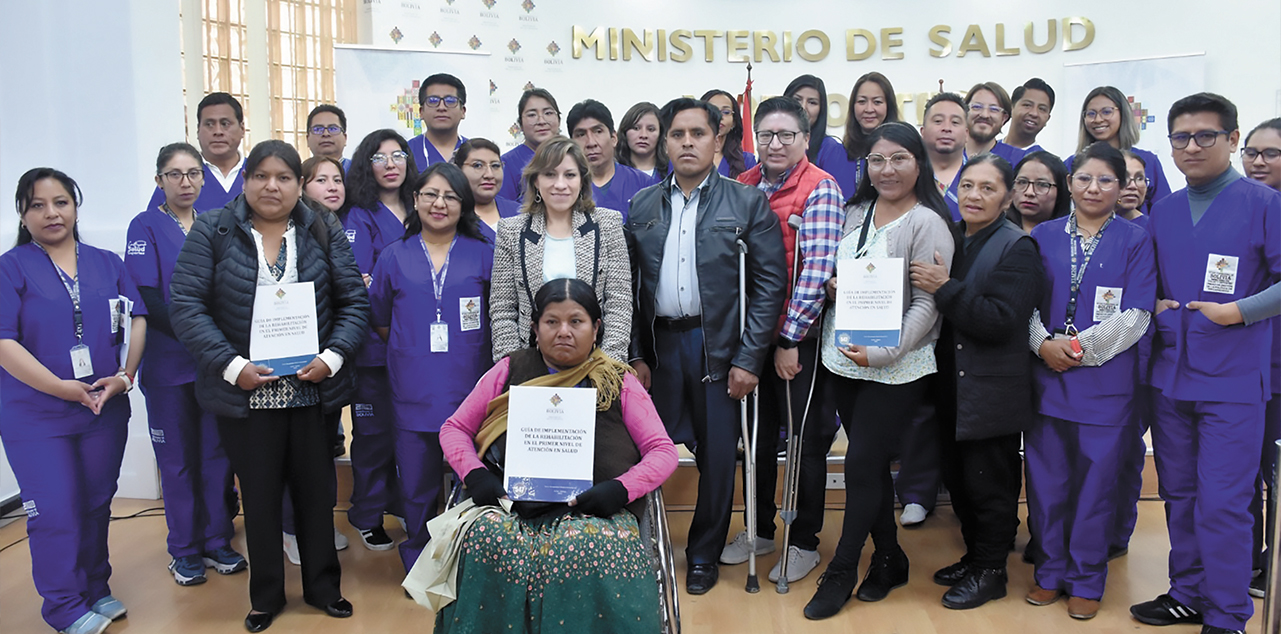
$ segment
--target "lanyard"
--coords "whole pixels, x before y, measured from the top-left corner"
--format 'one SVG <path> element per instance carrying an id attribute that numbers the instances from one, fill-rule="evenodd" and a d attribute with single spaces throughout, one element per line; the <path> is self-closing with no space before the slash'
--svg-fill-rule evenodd
<path id="1" fill-rule="evenodd" d="M 160 207 L 170 218 L 174 220 L 182 232 L 185 237 L 188 233 L 188 230 L 182 223 L 176 215 L 169 207 L 166 203 L 162 203 Z"/>
<path id="2" fill-rule="evenodd" d="M 32 241 L 50 258 L 52 264 L 73 303 L 73 320 L 78 343 L 83 345 L 83 318 L 80 300 L 79 269 L 78 261 L 79 249 L 79 243 L 76 242 L 77 277 L 72 278 L 53 262 L 52 257 L 44 247 L 37 242 Z"/>
<path id="3" fill-rule="evenodd" d="M 867 249 L 865 244 L 868 238 L 869 230 L 874 218 L 875 202 L 868 209 L 865 215 L 856 251 L 854 256 L 855 260 L 864 255 Z"/>
<path id="4" fill-rule="evenodd" d="M 425 240 L 420 236 L 420 242 L 429 264 L 429 270 L 432 276 L 433 290 L 436 303 L 436 322 L 442 322 L 441 302 L 446 278 L 453 247 L 456 243 L 457 239 L 457 234 L 452 240 L 444 262 L 438 274 L 436 271 Z"/>
<path id="5" fill-rule="evenodd" d="M 1092 256 L 1101 240 L 1104 232 L 1116 215 L 1110 216 L 1095 235 L 1088 246 L 1082 248 L 1083 254 L 1083 260 L 1078 269 L 1077 256 L 1077 248 L 1079 241 L 1076 212 L 1069 217 L 1068 228 L 1070 244 L 1070 293 L 1066 313 L 1065 328 L 1073 326 L 1080 286 Z"/>

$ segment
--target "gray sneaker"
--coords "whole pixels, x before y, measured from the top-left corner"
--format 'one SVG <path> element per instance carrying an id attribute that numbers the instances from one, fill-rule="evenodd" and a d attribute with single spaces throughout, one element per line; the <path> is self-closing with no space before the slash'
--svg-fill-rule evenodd
<path id="1" fill-rule="evenodd" d="M 719 560 L 721 564 L 735 565 L 747 562 L 749 558 L 748 534 L 744 531 L 736 535 L 733 541 L 724 548 Z M 774 539 L 766 539 L 756 536 L 756 552 L 757 556 L 773 553 L 776 549 Z"/>
<path id="2" fill-rule="evenodd" d="M 788 549 L 788 572 L 787 581 L 791 583 L 801 580 L 817 567 L 820 562 L 821 558 L 817 551 L 801 549 L 793 544 Z M 768 575 L 769 582 L 777 583 L 781 574 L 782 558 L 780 557 Z"/>

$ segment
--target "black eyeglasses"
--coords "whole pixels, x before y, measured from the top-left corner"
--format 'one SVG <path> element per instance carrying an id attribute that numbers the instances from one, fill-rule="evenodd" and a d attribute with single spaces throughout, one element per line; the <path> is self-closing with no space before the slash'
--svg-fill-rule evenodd
<path id="1" fill-rule="evenodd" d="M 800 133 L 796 131 L 773 131 L 763 130 L 756 133 L 756 140 L 759 145 L 768 147 L 776 137 L 782 146 L 786 146 L 791 145 Z"/>
<path id="2" fill-rule="evenodd" d="M 1173 133 L 1168 135 L 1171 145 L 1173 149 L 1184 149 L 1188 147 L 1190 141 L 1195 140 L 1198 147 L 1207 148 L 1214 146 L 1217 141 L 1218 136 L 1223 135 L 1225 136 L 1231 133 L 1226 130 L 1204 130 L 1194 133 Z"/>
<path id="3" fill-rule="evenodd" d="M 331 135 L 336 135 L 344 132 L 345 130 L 342 126 L 335 124 L 331 124 L 327 126 L 323 125 L 314 125 L 309 129 L 311 133 L 317 136 L 320 136 L 327 132 Z"/>
<path id="4" fill-rule="evenodd" d="M 1265 163 L 1270 163 L 1275 162 L 1281 158 L 1281 149 L 1275 148 L 1256 149 L 1247 147 L 1241 150 L 1241 154 L 1243 161 L 1248 162 L 1253 161 L 1261 155 Z"/>
<path id="5" fill-rule="evenodd" d="M 1132 185 L 1137 186 L 1141 184 L 1148 188 L 1151 188 L 1151 180 L 1144 175 L 1141 174 L 1125 179 L 1124 186 L 1128 186 Z"/>
<path id="6" fill-rule="evenodd" d="M 1038 180 L 1034 181 L 1029 179 L 1020 177 L 1014 181 L 1015 190 L 1024 191 L 1027 187 L 1032 186 L 1037 194 L 1043 195 L 1047 193 L 1052 189 L 1056 187 L 1055 183 L 1048 181 Z"/>
<path id="7" fill-rule="evenodd" d="M 458 97 L 451 95 L 443 97 L 433 95 L 425 98 L 425 105 L 435 108 L 443 102 L 447 108 L 454 108 L 460 105 L 462 102 Z"/>
<path id="8" fill-rule="evenodd" d="M 162 173 L 161 176 L 172 184 L 179 184 L 184 178 L 193 183 L 198 183 L 202 181 L 204 175 L 203 170 L 198 169 L 194 169 L 185 172 L 176 170 Z"/>

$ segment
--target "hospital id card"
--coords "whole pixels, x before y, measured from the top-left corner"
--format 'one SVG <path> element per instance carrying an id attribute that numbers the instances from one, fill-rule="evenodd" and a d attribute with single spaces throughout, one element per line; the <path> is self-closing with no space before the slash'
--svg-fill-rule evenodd
<path id="1" fill-rule="evenodd" d="M 1237 278 L 1239 257 L 1209 253 L 1203 287 L 1203 292 L 1227 294 L 1234 294 Z"/>

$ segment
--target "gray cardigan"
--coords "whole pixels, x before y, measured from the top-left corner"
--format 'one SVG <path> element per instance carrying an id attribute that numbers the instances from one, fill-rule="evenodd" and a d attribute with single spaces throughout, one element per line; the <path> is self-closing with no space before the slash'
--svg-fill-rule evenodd
<path id="1" fill-rule="evenodd" d="M 947 222 L 937 213 L 917 203 L 886 235 L 888 256 L 913 261 L 935 264 L 934 253 L 940 254 L 949 272 L 955 250 L 955 241 Z M 905 354 L 937 340 L 941 331 L 942 318 L 937 309 L 933 295 L 911 285 L 909 274 L 904 274 L 904 296 L 910 299 L 905 302 L 899 348 L 869 347 L 867 353 L 869 367 L 886 367 L 895 362 Z M 871 202 L 848 205 L 843 233 L 843 238 L 861 229 Z"/>

